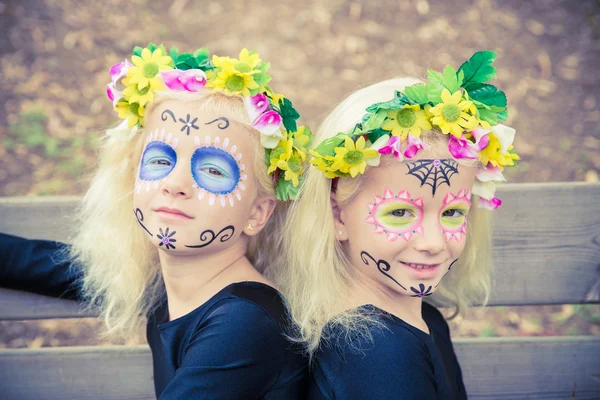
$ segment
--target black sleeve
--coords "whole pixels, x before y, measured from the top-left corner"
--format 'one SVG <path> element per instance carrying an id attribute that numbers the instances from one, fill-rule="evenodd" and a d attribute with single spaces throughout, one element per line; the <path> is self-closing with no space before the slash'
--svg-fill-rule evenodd
<path id="1" fill-rule="evenodd" d="M 265 394 L 276 382 L 282 366 L 282 337 L 276 324 L 265 311 L 255 304 L 239 299 L 227 299 L 221 301 L 195 331 L 183 356 L 182 363 L 176 372 L 175 376 L 160 395 L 160 400 L 191 399 L 229 400 L 234 399 L 256 399 L 263 398 Z"/>
<path id="2" fill-rule="evenodd" d="M 375 333 L 375 341 L 371 348 L 367 348 L 362 351 L 347 351 L 340 360 L 340 366 L 337 375 L 334 379 L 334 399 L 392 399 L 401 400 L 424 399 L 435 399 L 437 395 L 437 387 L 433 363 L 426 345 L 413 334 L 407 330 L 401 337 L 389 333 L 380 335 Z"/>
<path id="3" fill-rule="evenodd" d="M 77 283 L 81 273 L 79 268 L 67 261 L 68 251 L 68 245 L 59 242 L 43 240 L 32 240 L 0 233 L 0 287 L 31 292 L 48 296 L 63 298 L 74 300 L 80 300 L 79 292 L 77 288 Z"/>

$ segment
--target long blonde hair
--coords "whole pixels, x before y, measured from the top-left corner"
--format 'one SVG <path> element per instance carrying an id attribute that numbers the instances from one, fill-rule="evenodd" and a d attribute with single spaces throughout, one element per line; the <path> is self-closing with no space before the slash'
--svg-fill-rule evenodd
<path id="1" fill-rule="evenodd" d="M 165 292 L 157 250 L 150 242 L 136 220 L 133 208 L 133 198 L 135 175 L 143 148 L 145 135 L 139 132 L 126 143 L 107 136 L 103 140 L 99 156 L 99 164 L 88 191 L 83 198 L 77 211 L 76 228 L 71 247 L 70 258 L 83 270 L 82 291 L 88 303 L 104 319 L 106 328 L 105 334 L 127 337 L 141 321 L 139 316 L 147 316 L 164 298 Z M 241 97 L 203 91 L 193 93 L 169 92 L 158 93 L 155 100 L 147 109 L 147 116 L 163 101 L 173 99 L 192 102 L 197 105 L 199 110 L 208 109 L 218 112 L 240 123 L 247 128 L 253 139 L 256 153 L 254 167 L 259 196 L 275 195 L 272 179 L 267 173 L 264 150 L 260 144 L 258 131 L 251 127 Z M 246 254 L 257 270 L 264 273 L 273 262 L 272 255 L 281 252 L 275 247 L 279 244 L 269 238 L 278 237 L 287 204 L 279 201 L 271 219 L 260 233 L 249 240 Z"/>
<path id="2" fill-rule="evenodd" d="M 315 168 L 310 168 L 306 173 L 299 199 L 292 206 L 288 214 L 283 234 L 287 268 L 278 269 L 277 281 L 286 296 L 292 317 L 297 327 L 297 340 L 304 342 L 308 354 L 312 356 L 323 340 L 329 339 L 325 326 L 332 322 L 344 328 L 345 337 L 370 336 L 370 326 L 377 323 L 377 317 L 358 309 L 344 310 L 344 303 L 352 296 L 348 289 L 355 278 L 355 267 L 351 265 L 343 247 L 335 237 L 334 218 L 330 201 L 331 181 Z M 476 207 L 477 196 L 473 196 L 474 206 L 469 214 L 469 224 L 465 249 L 458 262 L 440 285 L 430 300 L 436 304 L 455 306 L 457 312 L 475 301 L 486 302 L 489 294 L 491 273 L 490 242 L 491 232 L 487 211 Z M 331 112 L 318 129 L 314 142 L 314 146 L 340 132 L 345 132 L 359 122 L 369 105 L 391 99 L 395 90 L 403 90 L 406 86 L 419 82 L 409 78 L 396 78 L 361 89 L 349 96 Z M 368 175 L 368 169 L 365 175 L 352 179 L 339 179 L 336 191 L 337 202 L 342 206 L 348 203 L 360 189 Z M 447 136 L 432 131 L 423 133 L 421 138 L 443 156 L 450 157 L 447 148 Z"/>

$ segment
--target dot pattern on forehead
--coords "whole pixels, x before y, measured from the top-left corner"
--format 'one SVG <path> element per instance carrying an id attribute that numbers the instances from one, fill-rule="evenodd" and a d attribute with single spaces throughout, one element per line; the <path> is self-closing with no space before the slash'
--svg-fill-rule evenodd
<path id="1" fill-rule="evenodd" d="M 196 181 L 193 187 L 198 190 L 197 198 L 201 200 L 208 196 L 209 205 L 214 205 L 218 201 L 224 208 L 228 203 L 232 208 L 234 205 L 234 199 L 241 200 L 241 191 L 245 191 L 246 187 L 245 182 L 248 178 L 245 172 L 246 166 L 241 162 L 242 158 L 242 154 L 237 152 L 237 145 L 230 145 L 229 138 L 225 138 L 222 142 L 219 137 L 212 138 L 207 135 L 203 140 L 196 136 L 193 138 L 197 149 L 208 148 L 214 148 L 220 150 L 229 154 L 236 163 L 239 170 L 239 178 L 232 189 L 222 192 L 214 192 L 205 187 L 200 186 L 200 182 Z"/>
<path id="2" fill-rule="evenodd" d="M 447 193 L 444 198 L 442 208 L 440 211 L 441 229 L 447 243 L 454 239 L 459 242 L 463 239 L 466 234 L 467 220 L 467 216 L 464 216 L 462 221 L 463 222 L 454 227 L 444 223 L 444 219 L 442 216 L 443 211 L 453 204 L 463 203 L 471 207 L 471 191 L 469 190 L 461 189 L 457 194 Z"/>
<path id="3" fill-rule="evenodd" d="M 432 196 L 435 196 L 437 188 L 443 184 L 450 186 L 450 180 L 453 175 L 459 173 L 458 168 L 458 163 L 452 159 L 423 159 L 406 163 L 408 170 L 407 175 L 412 175 L 419 179 L 421 186 L 428 185 L 432 187 Z"/>
<path id="4" fill-rule="evenodd" d="M 369 213 L 365 221 L 375 226 L 374 233 L 386 235 L 387 240 L 391 242 L 395 241 L 400 237 L 407 241 L 411 239 L 414 234 L 418 234 L 423 235 L 423 229 L 422 225 L 423 217 L 423 198 L 413 198 L 407 190 L 402 191 L 395 195 L 386 187 L 383 197 L 375 196 L 375 202 L 367 204 Z M 389 215 L 390 211 L 401 210 L 410 211 L 414 218 L 403 220 Z M 391 224 L 395 222 L 401 222 L 395 226 Z M 385 219 L 391 219 L 391 223 Z"/>
<path id="5" fill-rule="evenodd" d="M 164 128 L 162 129 L 157 129 L 149 133 L 146 138 L 144 146 L 144 150 L 152 142 L 159 141 L 169 145 L 174 149 L 178 148 L 179 138 L 173 137 L 173 133 L 166 133 Z M 152 189 L 158 189 L 165 180 L 166 182 L 168 175 L 163 178 L 158 180 L 148 181 L 141 179 L 140 174 L 144 152 L 142 152 L 136 174 L 135 189 L 136 193 L 140 193 L 144 188 L 147 193 Z"/>

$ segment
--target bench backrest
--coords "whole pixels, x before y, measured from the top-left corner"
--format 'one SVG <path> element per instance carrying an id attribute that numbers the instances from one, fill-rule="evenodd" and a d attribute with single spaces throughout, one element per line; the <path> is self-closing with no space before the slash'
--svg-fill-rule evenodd
<path id="1" fill-rule="evenodd" d="M 507 184 L 499 188 L 498 195 L 505 203 L 495 213 L 494 238 L 494 258 L 496 274 L 491 305 L 529 305 L 595 303 L 600 301 L 600 184 L 554 183 L 550 184 Z M 470 399 L 565 399 L 569 398 L 588 399 L 600 398 L 600 337 L 524 337 L 515 338 L 458 339 L 454 341 Z M 7 349 L 0 352 L 0 397 L 26 399 L 32 398 L 59 399 L 80 397 L 115 399 L 153 398 L 151 360 L 147 346 L 47 348 L 35 350 Z M 77 197 L 19 197 L 15 198 L 0 198 L 0 231 L 32 238 L 62 240 L 67 238 Z M 32 319 L 82 316 L 81 307 L 75 303 L 24 293 L 0 289 L 0 319 Z"/>

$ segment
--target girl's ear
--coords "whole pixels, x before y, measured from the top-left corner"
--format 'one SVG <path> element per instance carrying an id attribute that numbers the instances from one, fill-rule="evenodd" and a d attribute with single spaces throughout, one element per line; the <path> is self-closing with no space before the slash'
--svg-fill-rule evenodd
<path id="1" fill-rule="evenodd" d="M 244 228 L 243 231 L 246 235 L 251 236 L 257 235 L 264 227 L 267 223 L 274 210 L 276 205 L 276 201 L 274 197 L 267 196 L 256 199 L 251 211 L 247 224 Z"/>
<path id="2" fill-rule="evenodd" d="M 335 235 L 338 241 L 348 240 L 347 231 L 344 220 L 345 220 L 344 212 L 338 204 L 337 199 L 336 193 L 331 192 L 330 196 L 330 200 L 333 213 L 335 230 Z"/>

